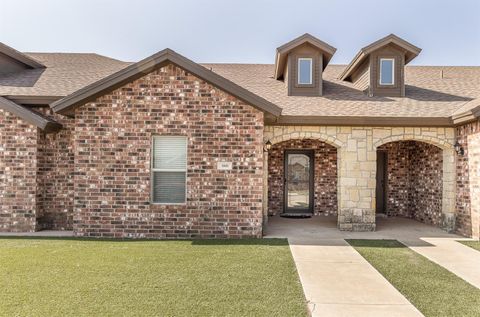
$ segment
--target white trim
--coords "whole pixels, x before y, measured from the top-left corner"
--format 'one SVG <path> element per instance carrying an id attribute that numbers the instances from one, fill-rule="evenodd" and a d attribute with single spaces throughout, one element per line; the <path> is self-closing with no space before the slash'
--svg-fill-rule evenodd
<path id="1" fill-rule="evenodd" d="M 313 58 L 298 58 L 297 61 L 297 84 L 300 85 L 312 85 L 313 83 Z M 305 60 L 310 61 L 310 75 L 309 82 L 307 83 L 301 83 L 300 80 L 300 62 L 302 61 Z"/>
<path id="2" fill-rule="evenodd" d="M 163 169 L 156 168 L 152 168 L 152 171 L 157 172 L 186 172 L 186 169 L 167 169 L 163 168 Z"/>
<path id="3" fill-rule="evenodd" d="M 188 200 L 187 196 L 188 192 L 187 188 L 188 182 L 188 136 L 182 135 L 153 135 L 151 139 L 151 147 L 150 170 L 150 204 L 155 205 L 186 205 Z M 153 168 L 154 164 L 154 150 L 155 138 L 167 138 L 170 137 L 184 137 L 186 141 L 185 144 L 185 154 L 186 156 L 185 169 L 167 169 Z M 185 172 L 185 201 L 178 203 L 154 202 L 154 197 L 153 188 L 154 190 L 153 181 L 155 172 Z"/>
<path id="4" fill-rule="evenodd" d="M 380 58 L 379 67 L 380 70 L 379 75 L 379 84 L 383 86 L 390 86 L 395 85 L 395 58 Z M 392 61 L 392 82 L 390 83 L 383 83 L 382 80 L 382 61 Z"/>

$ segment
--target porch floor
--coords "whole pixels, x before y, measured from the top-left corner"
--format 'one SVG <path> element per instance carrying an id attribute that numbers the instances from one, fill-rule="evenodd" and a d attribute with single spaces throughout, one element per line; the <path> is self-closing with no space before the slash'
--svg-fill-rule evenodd
<path id="1" fill-rule="evenodd" d="M 343 239 L 397 239 L 415 251 L 449 270 L 480 289 L 480 253 L 456 241 L 457 240 L 472 240 L 448 233 L 436 227 L 424 224 L 414 220 L 394 217 L 390 218 L 377 218 L 377 232 L 353 232 L 339 231 L 336 226 L 336 216 L 316 216 L 304 219 L 283 218 L 277 216 L 268 218 L 265 238 L 277 237 L 288 238 L 291 249 L 300 277 L 312 316 L 345 316 L 349 315 L 362 316 L 421 316 L 420 312 Z"/>
<path id="2" fill-rule="evenodd" d="M 278 216 L 268 217 L 265 233 L 265 237 L 280 237 L 292 239 L 300 239 L 305 240 L 311 239 L 315 240 L 322 239 L 387 239 L 408 240 L 410 244 L 417 242 L 424 246 L 425 241 L 419 241 L 423 238 L 448 238 L 463 239 L 460 236 L 448 233 L 435 226 L 429 225 L 410 219 L 398 217 L 377 217 L 376 222 L 377 226 L 375 232 L 359 232 L 341 231 L 337 229 L 337 216 L 314 216 L 310 218 L 286 218 Z"/>

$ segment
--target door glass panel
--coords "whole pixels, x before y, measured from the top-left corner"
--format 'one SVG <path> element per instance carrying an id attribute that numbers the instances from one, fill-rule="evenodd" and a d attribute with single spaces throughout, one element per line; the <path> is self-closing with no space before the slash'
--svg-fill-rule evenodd
<path id="1" fill-rule="evenodd" d="M 288 154 L 287 175 L 287 208 L 298 208 L 307 209 L 309 208 L 310 194 L 310 159 L 307 155 L 301 154 Z"/>
<path id="2" fill-rule="evenodd" d="M 288 185 L 288 207 L 291 208 L 305 208 L 305 209 L 309 208 L 309 183 L 302 182 L 298 183 L 289 182 Z"/>

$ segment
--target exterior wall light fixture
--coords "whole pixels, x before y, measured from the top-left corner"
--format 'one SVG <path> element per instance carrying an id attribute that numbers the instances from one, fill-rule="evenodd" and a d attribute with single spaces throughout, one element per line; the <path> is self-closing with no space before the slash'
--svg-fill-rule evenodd
<path id="1" fill-rule="evenodd" d="M 454 146 L 454 148 L 457 154 L 463 156 L 464 154 L 464 149 L 458 141 L 457 141 Z"/>
<path id="2" fill-rule="evenodd" d="M 267 152 L 271 149 L 272 145 L 271 141 L 269 140 L 267 140 L 264 146 L 264 152 Z"/>

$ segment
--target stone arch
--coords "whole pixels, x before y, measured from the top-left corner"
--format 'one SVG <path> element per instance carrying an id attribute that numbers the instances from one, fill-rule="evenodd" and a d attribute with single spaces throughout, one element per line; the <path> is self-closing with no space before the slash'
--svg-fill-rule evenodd
<path id="1" fill-rule="evenodd" d="M 455 227 L 455 194 L 456 190 L 455 173 L 455 156 L 454 145 L 445 139 L 433 136 L 417 135 L 397 135 L 395 136 L 391 136 L 380 139 L 373 144 L 375 150 L 382 145 L 393 142 L 406 141 L 415 141 L 427 143 L 437 147 L 442 150 L 443 161 L 442 168 L 442 222 L 441 227 L 450 232 L 454 231 Z"/>
<path id="2" fill-rule="evenodd" d="M 380 146 L 391 142 L 404 141 L 418 141 L 427 143 L 438 147 L 444 150 L 453 150 L 453 144 L 444 139 L 437 137 L 421 135 L 407 135 L 403 134 L 403 135 L 390 136 L 380 139 L 374 143 L 374 148 L 376 149 Z"/>
<path id="3" fill-rule="evenodd" d="M 334 136 L 318 132 L 307 132 L 300 131 L 294 132 L 274 136 L 270 141 L 273 145 L 274 144 L 290 140 L 300 139 L 313 139 L 318 140 L 333 146 L 338 149 L 344 146 L 344 143 L 335 137 Z"/>

